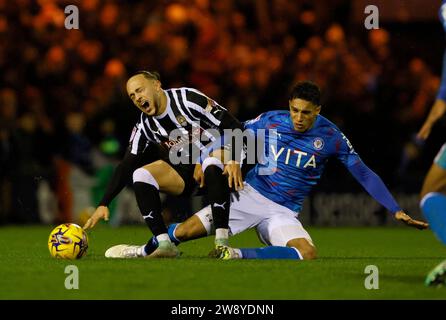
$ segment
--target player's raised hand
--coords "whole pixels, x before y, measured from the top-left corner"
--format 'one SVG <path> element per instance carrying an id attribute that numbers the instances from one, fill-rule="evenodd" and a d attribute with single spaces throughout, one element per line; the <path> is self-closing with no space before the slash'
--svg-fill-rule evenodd
<path id="1" fill-rule="evenodd" d="M 236 191 L 243 190 L 244 187 L 243 182 L 242 174 L 240 165 L 241 164 L 236 161 L 231 160 L 226 164 L 224 169 L 223 174 L 228 176 L 228 184 L 231 189 L 234 185 L 234 187 Z"/>
<path id="2" fill-rule="evenodd" d="M 197 163 L 195 167 L 193 177 L 195 181 L 199 184 L 200 188 L 204 187 L 204 174 L 202 169 L 202 165 L 199 163 Z"/>
<path id="3" fill-rule="evenodd" d="M 83 228 L 85 230 L 93 228 L 97 223 L 99 221 L 103 219 L 103 220 L 108 221 L 109 219 L 109 211 L 108 207 L 104 206 L 99 206 L 91 217 L 88 219 Z"/>
<path id="4" fill-rule="evenodd" d="M 403 211 L 398 211 L 395 215 L 396 220 L 401 221 L 407 225 L 413 227 L 417 228 L 417 229 L 421 230 L 425 229 L 429 227 L 429 224 L 423 221 L 421 221 L 413 219 Z"/>

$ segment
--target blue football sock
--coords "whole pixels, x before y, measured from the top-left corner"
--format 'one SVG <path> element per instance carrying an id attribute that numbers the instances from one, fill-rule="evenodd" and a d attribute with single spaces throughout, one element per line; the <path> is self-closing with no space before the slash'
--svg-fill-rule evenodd
<path id="1" fill-rule="evenodd" d="M 168 227 L 168 234 L 171 241 L 176 245 L 177 245 L 181 242 L 175 237 L 175 230 L 179 224 L 180 223 L 173 223 L 175 224 L 170 224 Z"/>
<path id="2" fill-rule="evenodd" d="M 298 250 L 294 248 L 289 247 L 273 246 L 258 248 L 241 248 L 240 250 L 242 254 L 242 259 L 295 259 L 299 260 L 303 258 L 302 257 Z"/>
<path id="3" fill-rule="evenodd" d="M 147 255 L 151 254 L 151 253 L 157 249 L 158 245 L 158 240 L 153 235 L 151 238 L 145 246 L 144 249 Z M 171 241 L 176 245 L 177 245 L 181 242 L 175 237 L 174 233 L 176 228 L 179 224 L 180 223 L 175 223 L 168 226 L 168 234 Z"/>
<path id="4" fill-rule="evenodd" d="M 446 195 L 437 192 L 433 192 L 426 195 L 421 201 L 420 205 L 424 215 L 428 221 L 431 229 L 442 243 L 446 245 Z"/>

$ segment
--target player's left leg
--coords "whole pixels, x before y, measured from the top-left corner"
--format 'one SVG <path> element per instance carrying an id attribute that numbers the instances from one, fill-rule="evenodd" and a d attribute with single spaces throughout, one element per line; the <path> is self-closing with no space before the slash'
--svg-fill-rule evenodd
<path id="1" fill-rule="evenodd" d="M 446 142 L 440 150 L 435 159 L 424 181 L 421 193 L 421 199 L 420 206 L 424 215 L 429 223 L 430 227 L 440 241 L 444 244 L 446 244 Z M 427 285 L 446 284 L 446 260 L 445 260 L 434 268 L 427 276 L 425 283 Z"/>
<path id="2" fill-rule="evenodd" d="M 289 240 L 286 245 L 287 247 L 296 249 L 301 255 L 303 260 L 311 260 L 316 259 L 317 256 L 317 252 L 315 247 L 312 242 L 305 238 L 296 238 Z"/>
<path id="3" fill-rule="evenodd" d="M 257 225 L 272 213 L 264 209 L 269 207 L 271 201 L 262 196 L 249 185 L 245 185 L 245 188 L 239 192 L 238 197 L 232 196 L 229 219 L 229 234 L 234 235 L 242 232 Z M 211 206 L 205 207 L 184 222 L 179 224 L 173 224 L 168 227 L 168 233 L 170 238 L 173 243 L 178 244 L 182 242 L 215 234 L 215 227 L 213 223 L 213 218 Z M 156 237 L 152 237 L 145 247 L 145 251 L 149 254 L 157 248 L 158 245 Z M 215 258 L 223 258 L 217 249 L 211 252 L 211 256 Z"/>
<path id="4" fill-rule="evenodd" d="M 242 213 L 241 217 L 259 215 L 259 222 L 251 225 L 256 227 L 260 241 L 267 245 L 267 247 L 259 248 L 235 248 L 225 247 L 220 249 L 219 258 L 226 260 L 227 259 L 294 259 L 298 260 L 307 259 L 314 259 L 316 256 L 316 251 L 311 238 L 298 219 L 295 212 L 264 197 L 247 184 L 241 193 L 240 202 L 234 202 L 231 207 L 230 225 L 232 230 L 231 222 L 233 209 L 240 207 Z M 244 193 L 248 193 L 246 197 L 242 197 Z M 259 211 L 259 213 L 254 212 Z"/>
<path id="5" fill-rule="evenodd" d="M 439 164 L 441 162 L 434 162 L 430 168 L 424 180 L 422 189 L 420 194 L 421 202 L 428 195 L 431 193 L 439 193 L 446 194 L 446 148 L 445 150 L 445 162 L 444 166 Z"/>
<path id="6" fill-rule="evenodd" d="M 223 174 L 224 169 L 225 157 L 228 158 L 224 150 L 214 150 L 212 154 L 203 161 L 202 168 L 208 193 L 208 199 L 211 205 L 213 220 L 216 232 L 215 241 L 215 245 L 218 246 L 222 245 L 227 246 L 228 244 L 229 231 L 230 190 L 227 179 Z"/>
<path id="7" fill-rule="evenodd" d="M 251 259 L 285 259 L 310 260 L 316 258 L 316 249 L 308 232 L 304 229 L 302 225 L 288 209 L 284 208 L 283 213 L 279 213 L 270 218 L 263 220 L 257 227 L 257 232 L 260 240 L 268 246 L 261 248 L 241 248 L 239 249 L 229 248 L 225 250 L 223 259 L 232 259 L 236 258 Z"/>
<path id="8" fill-rule="evenodd" d="M 440 162 L 435 162 L 431 167 L 425 179 L 422 191 L 422 199 L 420 203 L 420 206 L 425 216 L 429 223 L 430 227 L 440 241 L 444 244 L 446 244 L 446 148 L 444 148 L 444 168 Z"/>
<path id="9" fill-rule="evenodd" d="M 140 258 L 144 257 L 153 258 L 171 258 L 179 256 L 179 252 L 174 243 L 172 243 L 169 236 L 161 214 L 161 201 L 159 196 L 159 192 L 163 192 L 178 195 L 182 193 L 185 187 L 185 182 L 178 172 L 168 163 L 162 160 L 158 160 L 135 170 L 133 176 L 135 195 L 139 208 L 147 225 L 157 239 L 159 244 L 155 250 L 148 256 L 144 250 L 144 246 L 130 245 L 125 244 L 113 246 L 105 252 L 105 256 L 109 258 Z"/>
<path id="10" fill-rule="evenodd" d="M 222 260 L 235 259 L 284 259 L 307 260 L 311 260 L 316 258 L 316 249 L 306 238 L 296 238 L 290 240 L 288 246 L 270 246 L 258 248 L 235 248 L 227 247 L 221 249 Z"/>

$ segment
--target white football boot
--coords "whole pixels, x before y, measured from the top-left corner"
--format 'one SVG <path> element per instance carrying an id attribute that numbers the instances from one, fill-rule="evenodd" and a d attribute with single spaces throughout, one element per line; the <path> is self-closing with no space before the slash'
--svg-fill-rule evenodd
<path id="1" fill-rule="evenodd" d="M 161 241 L 157 249 L 149 255 L 144 255 L 144 246 L 126 245 L 117 245 L 110 248 L 105 252 L 105 257 L 110 258 L 122 258 L 126 259 L 139 258 L 177 258 L 180 254 L 177 247 L 172 243 L 168 241 Z"/>
<path id="2" fill-rule="evenodd" d="M 134 258 L 143 258 L 144 256 L 143 254 L 144 246 L 126 245 L 117 245 L 108 249 L 105 253 L 105 257 L 110 258 L 125 258 L 129 259 Z"/>

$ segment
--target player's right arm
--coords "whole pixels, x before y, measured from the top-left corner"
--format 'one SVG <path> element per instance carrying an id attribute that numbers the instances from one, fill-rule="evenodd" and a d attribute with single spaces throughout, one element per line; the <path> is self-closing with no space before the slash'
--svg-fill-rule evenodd
<path id="1" fill-rule="evenodd" d="M 98 221 L 102 220 L 109 221 L 109 211 L 108 207 L 112 200 L 116 197 L 132 178 L 133 172 L 143 164 L 141 160 L 144 158 L 143 156 L 149 146 L 149 142 L 142 133 L 140 126 L 135 126 L 131 136 L 129 146 L 122 160 L 115 169 L 111 179 L 107 187 L 104 195 L 93 215 L 89 218 L 84 226 L 84 229 L 89 229 L 94 227 Z"/>
<path id="2" fill-rule="evenodd" d="M 109 211 L 108 207 L 111 202 L 120 192 L 126 185 L 131 178 L 134 170 L 136 170 L 138 161 L 138 155 L 131 154 L 130 150 L 127 150 L 125 155 L 122 161 L 118 164 L 108 185 L 105 193 L 93 215 L 89 218 L 84 226 L 84 229 L 92 228 L 96 225 L 98 221 L 102 220 L 109 221 Z"/>
<path id="3" fill-rule="evenodd" d="M 380 177 L 363 163 L 358 156 L 358 162 L 354 165 L 347 168 L 353 176 L 376 201 L 377 201 L 393 214 L 395 219 L 404 223 L 409 226 L 422 230 L 428 228 L 428 224 L 426 222 L 413 219 L 401 209 L 396 201 Z"/>
<path id="4" fill-rule="evenodd" d="M 344 134 L 340 133 L 335 144 L 337 145 L 336 156 L 349 171 L 352 175 L 374 199 L 378 202 L 394 215 L 395 219 L 404 223 L 409 226 L 422 230 L 428 227 L 427 223 L 413 219 L 402 210 L 380 177 L 375 172 L 365 165 L 365 164 L 353 148 L 350 142 Z"/>
<path id="5" fill-rule="evenodd" d="M 268 119 L 268 115 L 273 112 L 266 112 L 257 116 L 256 118 L 242 122 L 243 128 L 253 130 L 254 132 L 258 129 L 266 129 L 266 124 Z"/>

